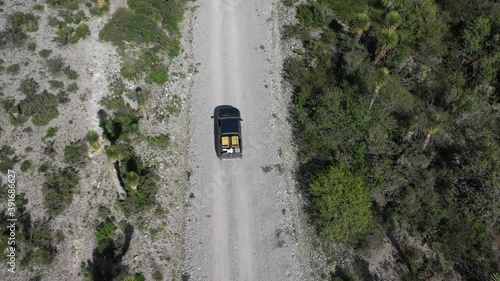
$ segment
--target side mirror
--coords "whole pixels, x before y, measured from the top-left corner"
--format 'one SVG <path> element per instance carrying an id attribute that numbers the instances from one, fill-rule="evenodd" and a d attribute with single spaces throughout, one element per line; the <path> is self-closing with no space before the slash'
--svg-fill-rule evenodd
<path id="1" fill-rule="evenodd" d="M 241 121 L 243 121 L 243 119 L 241 118 L 238 119 Z"/>
<path id="2" fill-rule="evenodd" d="M 214 116 L 211 116 L 211 119 L 214 119 Z"/>

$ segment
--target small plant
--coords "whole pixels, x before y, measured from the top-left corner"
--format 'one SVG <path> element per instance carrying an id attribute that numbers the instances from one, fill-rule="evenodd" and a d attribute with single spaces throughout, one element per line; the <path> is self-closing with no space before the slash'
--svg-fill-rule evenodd
<path id="1" fill-rule="evenodd" d="M 24 94 L 27 96 L 31 96 L 34 95 L 37 91 L 39 87 L 39 84 L 32 78 L 27 78 L 23 80 L 22 79 L 19 90 Z"/>
<path id="2" fill-rule="evenodd" d="M 86 139 L 89 143 L 89 144 L 97 153 L 102 154 L 102 149 L 99 143 L 99 136 L 97 132 L 93 131 L 89 131 L 86 135 Z"/>
<path id="3" fill-rule="evenodd" d="M 87 151 L 87 147 L 84 143 L 80 142 L 79 142 L 68 145 L 64 150 L 64 154 L 66 161 L 70 162 L 71 163 L 81 163 L 82 159 L 85 155 Z"/>
<path id="4" fill-rule="evenodd" d="M 70 68 L 71 67 L 67 66 L 64 68 L 64 72 L 67 77 L 68 77 L 68 79 L 72 80 L 76 80 L 78 77 L 78 73 Z"/>
<path id="5" fill-rule="evenodd" d="M 30 169 L 31 169 L 32 164 L 31 163 L 29 160 L 26 160 L 21 163 L 20 168 L 22 172 L 26 172 Z"/>
<path id="6" fill-rule="evenodd" d="M 36 49 L 36 43 L 34 42 L 30 42 L 27 47 L 29 51 L 30 51 L 34 52 Z"/>
<path id="7" fill-rule="evenodd" d="M 45 7 L 45 6 L 41 4 L 38 4 L 33 6 L 33 10 L 42 11 L 44 11 Z"/>
<path id="8" fill-rule="evenodd" d="M 103 254 L 108 248 L 112 246 L 113 242 L 113 240 L 116 236 L 116 226 L 108 219 L 108 223 L 101 223 L 97 228 L 96 236 L 97 240 L 97 251 L 101 254 Z"/>
<path id="9" fill-rule="evenodd" d="M 62 71 L 64 66 L 64 62 L 62 58 L 60 57 L 56 57 L 54 58 L 45 60 L 49 71 L 50 72 L 53 74 L 58 74 Z"/>
<path id="10" fill-rule="evenodd" d="M 20 12 L 17 12 L 9 16 L 9 21 L 13 27 L 14 26 L 20 27 L 23 29 L 28 32 L 33 32 L 38 30 L 38 20 L 32 13 L 28 14 Z"/>
<path id="11" fill-rule="evenodd" d="M 62 45 L 66 45 L 71 42 L 70 41 L 73 34 L 74 30 L 70 25 L 60 25 L 57 30 L 56 32 L 56 36 L 58 36 L 53 39 L 56 42 L 60 43 Z"/>
<path id="12" fill-rule="evenodd" d="M 126 158 L 128 154 L 128 151 L 126 147 L 122 145 L 110 145 L 112 146 L 108 146 L 105 148 L 105 152 L 107 156 L 110 163 L 113 163 L 122 159 Z"/>
<path id="13" fill-rule="evenodd" d="M 189 198 L 193 199 L 194 197 L 195 199 L 195 196 L 193 192 L 191 192 L 189 196 Z"/>
<path id="14" fill-rule="evenodd" d="M 56 136 L 56 134 L 58 130 L 58 128 L 56 127 L 50 127 L 47 131 L 45 138 L 51 138 L 55 136 Z"/>
<path id="15" fill-rule="evenodd" d="M 45 91 L 39 94 L 30 96 L 20 102 L 18 106 L 21 110 L 16 113 L 19 115 L 17 118 L 22 117 L 32 117 L 32 123 L 37 126 L 43 126 L 47 125 L 50 121 L 56 118 L 59 114 L 57 107 L 58 105 L 57 97 Z"/>
<path id="16" fill-rule="evenodd" d="M 41 49 L 43 50 L 39 51 L 39 55 L 43 58 L 45 59 L 49 57 L 52 52 L 52 50 L 46 49 Z"/>
<path id="17" fill-rule="evenodd" d="M 140 178 L 138 174 L 136 172 L 132 171 L 127 173 L 126 173 L 123 179 L 127 187 L 128 187 L 133 190 L 136 190 L 138 185 L 139 185 Z"/>
<path id="18" fill-rule="evenodd" d="M 79 88 L 76 82 L 72 82 L 74 83 L 69 84 L 67 88 L 67 91 L 72 93 L 76 93 L 77 92 Z"/>
<path id="19" fill-rule="evenodd" d="M 44 194 L 44 204 L 49 215 L 59 215 L 72 201 L 74 190 L 76 189 L 79 180 L 77 171 L 75 169 L 68 167 L 70 168 L 62 168 L 52 171 L 46 175 L 42 190 Z"/>
<path id="20" fill-rule="evenodd" d="M 78 26 L 74 32 L 73 36 L 69 39 L 69 43 L 73 44 L 77 43 L 80 39 L 84 39 L 88 36 L 90 35 L 90 30 L 87 24 L 81 23 L 83 24 L 78 25 Z"/>
<path id="21" fill-rule="evenodd" d="M 61 81 L 53 80 L 49 80 L 48 82 L 52 90 L 53 89 L 59 89 L 64 88 L 64 83 Z"/>
<path id="22" fill-rule="evenodd" d="M 268 172 L 272 171 L 273 167 L 271 166 L 265 166 L 261 167 L 261 168 L 264 173 L 270 173 Z"/>
<path id="23" fill-rule="evenodd" d="M 18 64 L 11 64 L 13 65 L 9 65 L 6 69 L 7 72 L 13 74 L 18 73 L 19 69 L 20 69 L 20 65 Z"/>
<path id="24" fill-rule="evenodd" d="M 84 11 L 80 10 L 75 14 L 74 14 L 73 18 L 73 22 L 74 24 L 78 24 L 83 21 L 86 20 L 87 20 L 87 18 Z"/>
<path id="25" fill-rule="evenodd" d="M 153 147 L 162 148 L 166 148 L 168 147 L 170 143 L 170 139 L 169 135 L 158 135 L 160 136 L 153 137 L 149 137 L 147 140 L 148 144 Z"/>
<path id="26" fill-rule="evenodd" d="M 61 104 L 62 104 L 66 103 L 70 101 L 68 93 L 64 91 L 60 91 L 56 96 L 57 98 L 57 102 Z"/>

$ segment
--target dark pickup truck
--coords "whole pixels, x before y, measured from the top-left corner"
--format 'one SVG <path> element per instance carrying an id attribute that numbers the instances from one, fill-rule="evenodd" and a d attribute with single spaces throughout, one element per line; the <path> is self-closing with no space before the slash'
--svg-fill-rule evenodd
<path id="1" fill-rule="evenodd" d="M 235 158 L 241 158 L 243 155 L 242 151 L 241 118 L 240 111 L 235 107 L 228 105 L 219 105 L 214 110 L 214 114 L 212 117 L 214 120 L 214 125 L 215 147 L 217 155 L 220 159 Z"/>

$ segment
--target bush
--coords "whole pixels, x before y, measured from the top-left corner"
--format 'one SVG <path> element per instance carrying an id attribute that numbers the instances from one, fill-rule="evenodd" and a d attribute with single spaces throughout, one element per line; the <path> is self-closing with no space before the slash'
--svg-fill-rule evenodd
<path id="1" fill-rule="evenodd" d="M 62 25 L 58 26 L 58 28 L 56 32 L 56 37 L 52 40 L 59 43 L 62 45 L 66 45 L 69 43 L 71 43 L 71 39 L 73 35 L 74 31 L 74 30 L 71 26 L 66 24 L 67 25 Z"/>
<path id="2" fill-rule="evenodd" d="M 77 142 L 69 145 L 64 149 L 64 152 L 65 160 L 71 163 L 81 163 L 86 155 L 88 149 L 86 145 L 85 144 L 81 142 Z"/>
<path id="3" fill-rule="evenodd" d="M 0 170 L 3 174 L 8 172 L 8 170 L 12 170 L 14 166 L 18 161 L 17 157 L 15 155 L 15 150 L 11 147 L 7 145 L 3 145 L 0 149 Z"/>
<path id="4" fill-rule="evenodd" d="M 64 69 L 64 71 L 65 75 L 69 78 L 68 79 L 72 80 L 76 80 L 78 77 L 78 73 L 74 70 L 73 70 L 68 66 L 67 65 Z"/>
<path id="5" fill-rule="evenodd" d="M 170 139 L 168 135 L 158 135 L 160 136 L 153 137 L 149 137 L 147 140 L 148 144 L 153 147 L 162 148 L 164 148 L 163 149 L 168 147 L 170 143 Z"/>
<path id="6" fill-rule="evenodd" d="M 23 45 L 28 37 L 24 30 L 20 27 L 16 26 L 10 26 L 0 32 L 0 47 L 2 47 L 8 45 L 12 45 L 12 46 L 17 48 L 23 46 Z"/>
<path id="7" fill-rule="evenodd" d="M 97 240 L 97 253 L 102 254 L 108 250 L 112 246 L 113 242 L 113 240 L 116 236 L 116 226 L 111 222 L 107 222 L 109 223 L 101 223 L 97 228 L 96 236 Z"/>
<path id="8" fill-rule="evenodd" d="M 331 242 L 356 242 L 356 239 L 363 238 L 372 223 L 371 200 L 369 192 L 363 179 L 359 176 L 352 174 L 349 170 L 348 166 L 344 164 L 333 167 L 326 173 L 320 173 L 315 176 L 309 186 L 309 191 L 311 195 L 311 201 L 313 208 L 313 216 L 319 235 L 324 241 Z"/>
<path id="9" fill-rule="evenodd" d="M 13 74 L 18 73 L 19 69 L 20 69 L 20 65 L 18 64 L 11 64 L 13 65 L 9 65 L 6 69 L 7 72 Z"/>
<path id="10" fill-rule="evenodd" d="M 68 167 L 52 171 L 46 175 L 42 190 L 44 195 L 44 204 L 49 214 L 50 215 L 54 216 L 62 213 L 67 206 L 72 202 L 72 197 L 75 189 L 76 189 L 79 180 L 77 171 L 74 168 Z"/>
<path id="11" fill-rule="evenodd" d="M 23 80 L 22 79 L 19 90 L 24 94 L 27 96 L 31 96 L 35 94 L 37 91 L 39 87 L 39 84 L 31 78 L 28 78 Z"/>
<path id="12" fill-rule="evenodd" d="M 37 126 L 43 126 L 47 125 L 50 121 L 56 118 L 59 114 L 57 107 L 58 107 L 58 101 L 56 96 L 45 91 L 40 94 L 34 95 L 23 100 L 19 104 L 21 111 L 23 116 L 28 117 L 32 116 L 32 123 Z"/>
<path id="13" fill-rule="evenodd" d="M 50 127 L 47 131 L 45 138 L 50 138 L 55 136 L 58 130 L 58 128 L 56 127 Z"/>
<path id="14" fill-rule="evenodd" d="M 74 83 L 69 84 L 67 88 L 67 91 L 72 93 L 76 93 L 77 92 L 79 88 L 76 82 L 72 82 Z"/>
<path id="15" fill-rule="evenodd" d="M 48 49 L 44 49 L 40 51 L 39 50 L 39 55 L 43 58 L 45 59 L 49 57 L 52 52 L 53 51 Z"/>
<path id="16" fill-rule="evenodd" d="M 30 161 L 28 160 L 26 160 L 22 162 L 20 168 L 22 172 L 27 172 L 30 168 L 31 170 L 32 165 Z"/>
<path id="17" fill-rule="evenodd" d="M 53 80 L 49 80 L 48 82 L 52 90 L 53 89 L 60 89 L 64 87 L 64 83 L 61 81 Z"/>
<path id="18" fill-rule="evenodd" d="M 20 12 L 17 12 L 9 16 L 9 23 L 13 26 L 20 27 L 29 32 L 33 32 L 38 30 L 38 19 L 31 13 L 28 14 Z"/>
<path id="19" fill-rule="evenodd" d="M 29 43 L 27 47 L 29 51 L 30 51 L 34 52 L 36 49 L 36 43 L 34 42 L 30 42 L 32 43 Z"/>
<path id="20" fill-rule="evenodd" d="M 54 74 L 58 74 L 63 70 L 64 64 L 64 60 L 60 57 L 59 56 L 51 59 L 47 59 L 46 62 L 46 64 L 50 73 Z"/>
<path id="21" fill-rule="evenodd" d="M 73 44 L 77 43 L 80 39 L 84 39 L 88 36 L 90 35 L 90 30 L 87 24 L 81 23 L 83 24 L 78 25 L 78 26 L 74 32 L 73 36 L 69 39 L 69 43 Z"/>

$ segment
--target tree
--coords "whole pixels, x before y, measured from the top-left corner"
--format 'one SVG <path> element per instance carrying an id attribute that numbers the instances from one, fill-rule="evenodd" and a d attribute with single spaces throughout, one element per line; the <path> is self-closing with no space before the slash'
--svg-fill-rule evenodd
<path id="1" fill-rule="evenodd" d="M 349 167 L 345 164 L 341 164 L 330 168 L 328 172 L 318 174 L 313 178 L 309 188 L 311 196 L 311 202 L 313 206 L 313 217 L 319 234 L 325 241 L 332 242 L 353 242 L 367 232 L 371 223 L 372 216 L 371 207 L 371 200 L 363 178 L 350 172 Z"/>
<path id="2" fill-rule="evenodd" d="M 370 19 L 367 13 L 362 13 L 357 16 L 353 23 L 353 25 L 356 30 L 356 37 L 355 35 L 356 41 L 359 41 L 363 33 L 368 30 L 371 24 L 370 21 Z"/>
<path id="3" fill-rule="evenodd" d="M 398 37 L 397 33 L 393 30 L 389 28 L 382 30 L 379 40 L 379 47 L 376 54 L 375 64 L 376 64 L 385 56 L 387 52 L 395 47 L 398 41 Z"/>
<path id="4" fill-rule="evenodd" d="M 125 174 L 124 181 L 127 186 L 133 190 L 137 189 L 137 187 L 139 183 L 140 178 L 138 174 L 136 172 L 132 171 Z"/>
<path id="5" fill-rule="evenodd" d="M 389 30 L 395 30 L 398 28 L 402 21 L 401 17 L 399 13 L 395 11 L 392 11 L 388 13 L 385 18 L 386 24 Z"/>
<path id="6" fill-rule="evenodd" d="M 389 71 L 387 68 L 383 67 L 379 69 L 378 69 L 375 82 L 375 90 L 374 90 L 372 99 L 369 106 L 369 109 L 371 109 L 375 101 L 375 100 L 379 94 L 380 89 L 386 85 L 388 81 L 389 77 Z"/>
<path id="7" fill-rule="evenodd" d="M 105 152 L 108 158 L 109 162 L 113 163 L 122 159 L 126 157 L 127 152 L 124 146 L 120 145 L 110 145 L 105 148 Z"/>
<path id="8" fill-rule="evenodd" d="M 102 154 L 103 152 L 103 151 L 99 143 L 99 136 L 97 132 L 91 130 L 86 134 L 86 138 L 90 145 L 98 154 Z"/>

